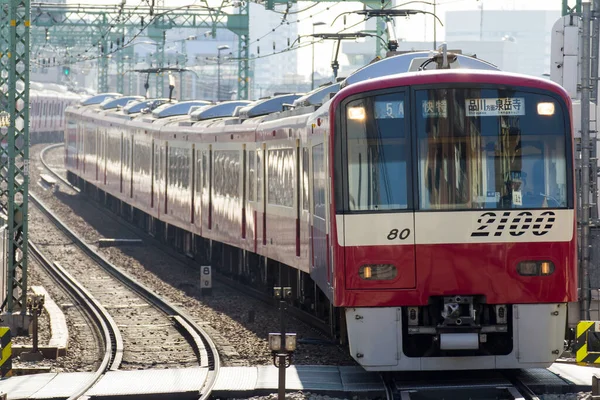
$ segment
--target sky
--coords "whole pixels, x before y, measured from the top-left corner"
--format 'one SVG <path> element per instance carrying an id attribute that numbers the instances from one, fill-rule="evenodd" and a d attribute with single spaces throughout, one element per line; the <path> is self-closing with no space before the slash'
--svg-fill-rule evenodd
<path id="1" fill-rule="evenodd" d="M 449 11 L 472 10 L 479 10 L 483 2 L 484 22 L 486 10 L 562 10 L 562 0 L 436 0 L 436 14 L 444 24 L 445 13 Z M 311 34 L 313 22 L 333 21 L 341 12 L 353 10 L 362 9 L 362 3 L 348 3 L 332 7 L 332 3 L 321 3 L 307 11 L 299 14 L 299 30 L 305 34 Z M 433 41 L 433 16 L 417 15 L 406 19 L 402 18 L 397 20 L 396 31 L 396 36 L 411 41 Z M 315 54 L 324 56 L 320 59 L 317 57 L 315 70 L 325 72 L 329 71 L 333 52 L 333 42 L 315 44 Z M 314 27 L 316 32 L 337 32 L 344 27 L 339 17 L 335 24 Z M 416 2 L 397 8 L 416 9 L 433 12 L 433 6 Z M 308 60 L 311 56 L 310 48 L 299 49 L 298 60 Z M 438 24 L 437 29 L 437 43 L 444 42 L 444 27 Z M 299 62 L 300 74 L 310 74 L 310 64 Z M 307 2 L 300 2 L 298 6 L 300 10 L 313 3 Z M 396 0 L 397 5 L 403 4 L 409 1 Z M 331 7 L 328 12 L 318 13 L 327 7 Z M 347 25 L 352 25 L 350 17 L 347 18 Z M 569 5 L 574 5 L 576 0 L 569 0 Z M 355 17 L 352 21 L 359 21 L 361 18 Z M 427 3 L 433 3 L 433 0 L 428 0 Z M 359 30 L 360 25 L 353 29 Z"/>
<path id="2" fill-rule="evenodd" d="M 314 23 L 326 23 L 314 27 L 315 33 L 336 33 L 362 20 L 362 16 L 347 14 L 345 26 L 344 19 L 340 15 L 346 12 L 363 9 L 362 3 L 345 1 L 316 3 L 308 1 L 301 1 L 297 4 L 300 35 L 308 35 L 312 33 Z M 562 0 L 436 0 L 436 14 L 444 24 L 445 13 L 449 11 L 472 10 L 480 10 L 483 3 L 484 21 L 486 10 L 560 10 L 562 6 Z M 396 28 L 396 37 L 410 41 L 433 41 L 433 17 L 429 15 L 417 15 L 409 18 L 398 18 Z M 333 40 L 315 44 L 315 69 L 328 74 L 333 53 Z M 307 46 L 298 50 L 298 65 L 300 74 L 309 75 L 310 71 L 311 47 Z M 418 9 L 433 12 L 433 0 L 421 1 L 395 0 L 397 5 L 407 4 L 399 8 Z M 192 4 L 201 5 L 206 1 L 212 6 L 221 4 L 221 0 L 162 0 L 166 6 L 176 6 Z M 80 1 L 66 0 L 70 3 L 101 4 L 120 4 L 121 0 L 84 0 Z M 437 30 L 437 40 L 440 44 L 444 39 L 444 27 L 438 23 Z M 360 24 L 343 32 L 357 32 L 365 25 Z M 132 6 L 139 4 L 140 0 L 126 0 L 126 4 Z M 574 5 L 575 0 L 569 0 L 569 4 Z"/>

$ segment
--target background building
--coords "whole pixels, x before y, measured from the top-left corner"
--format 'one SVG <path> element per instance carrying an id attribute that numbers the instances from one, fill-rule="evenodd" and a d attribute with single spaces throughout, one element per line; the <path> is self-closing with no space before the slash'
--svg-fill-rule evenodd
<path id="1" fill-rule="evenodd" d="M 458 11 L 446 13 L 446 39 L 447 43 L 464 42 L 488 42 L 511 41 L 516 44 L 516 72 L 532 75 L 539 77 L 549 72 L 551 32 L 552 26 L 561 15 L 559 10 L 481 10 L 479 11 Z M 513 71 L 513 68 L 507 70 Z"/>
<path id="2" fill-rule="evenodd" d="M 551 29 L 554 23 L 560 16 L 560 10 L 484 10 L 486 11 L 454 11 L 446 13 L 445 18 L 446 38 L 438 38 L 437 44 L 447 43 L 449 49 L 459 49 L 465 54 L 475 55 L 479 58 L 490 62 L 505 71 L 527 74 L 542 77 L 549 73 Z M 375 45 L 372 39 L 361 42 L 346 42 L 342 44 L 342 50 L 346 57 L 347 63 L 343 68 L 340 75 L 345 75 L 363 66 L 375 57 Z M 398 51 L 427 50 L 434 48 L 432 42 L 404 41 L 400 38 Z"/>

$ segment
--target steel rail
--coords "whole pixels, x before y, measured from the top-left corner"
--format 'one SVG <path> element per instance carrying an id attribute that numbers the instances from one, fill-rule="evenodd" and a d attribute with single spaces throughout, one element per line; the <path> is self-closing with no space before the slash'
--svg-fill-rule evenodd
<path id="1" fill-rule="evenodd" d="M 54 279 L 83 307 L 85 311 L 94 321 L 100 329 L 105 345 L 104 356 L 100 365 L 90 380 L 69 397 L 69 399 L 77 399 L 90 389 L 107 371 L 118 369 L 122 361 L 124 344 L 120 331 L 115 321 L 105 308 L 92 296 L 88 290 L 84 287 L 74 278 L 58 263 L 54 263 L 47 258 L 33 242 L 29 241 L 29 252 Z"/>
<path id="2" fill-rule="evenodd" d="M 214 279 L 235 289 L 260 301 L 268 304 L 276 308 L 279 303 L 273 299 L 273 297 L 259 290 L 247 286 L 219 274 Z M 325 321 L 307 312 L 295 307 L 291 307 L 287 310 L 292 316 L 318 330 L 323 333 L 331 335 L 331 326 Z M 41 161 L 45 168 L 55 177 L 72 189 L 80 193 L 80 189 L 73 185 L 66 179 L 51 168 L 46 162 L 44 158 L 47 151 L 63 146 L 65 144 L 59 143 L 47 147 L 42 150 L 40 154 Z M 145 232 L 143 232 L 145 239 L 154 241 L 157 245 L 170 254 L 174 255 L 172 250 Z M 120 223 L 135 231 L 139 236 L 141 229 L 121 219 L 115 219 Z M 183 261 L 184 263 L 190 261 L 183 255 L 177 253 L 177 258 Z M 105 213 L 106 209 L 98 207 L 96 203 L 92 203 Z"/>
<path id="3" fill-rule="evenodd" d="M 46 162 L 44 157 L 47 151 L 60 147 L 64 147 L 64 143 L 60 143 L 51 145 L 44 148 L 40 153 L 40 160 L 43 166 L 54 176 L 73 190 L 79 193 L 81 192 L 80 189 L 73 185 L 65 178 L 51 168 Z"/>
<path id="4" fill-rule="evenodd" d="M 208 367 L 209 373 L 200 399 L 208 399 L 216 382 L 220 369 L 220 358 L 216 346 L 208 334 L 193 320 L 191 316 L 141 284 L 111 263 L 84 242 L 46 207 L 37 197 L 30 192 L 30 200 L 39 207 L 43 214 L 89 257 L 91 258 L 122 283 L 137 293 L 163 312 L 173 318 L 187 337 L 199 361 L 200 366 Z"/>

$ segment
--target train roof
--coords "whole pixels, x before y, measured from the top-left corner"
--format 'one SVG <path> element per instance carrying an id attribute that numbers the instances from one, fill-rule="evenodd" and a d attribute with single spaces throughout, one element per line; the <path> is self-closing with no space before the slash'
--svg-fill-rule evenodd
<path id="1" fill-rule="evenodd" d="M 171 103 L 163 104 L 155 109 L 152 113 L 153 118 L 161 118 L 184 115 L 189 114 L 193 107 L 199 107 L 206 106 L 212 103 L 208 101 L 198 100 L 193 100 L 191 101 L 186 101 L 175 103 Z"/>
<path id="2" fill-rule="evenodd" d="M 105 110 L 113 109 L 118 107 L 127 105 L 129 102 L 143 99 L 143 96 L 121 96 L 123 97 L 111 98 L 107 98 L 99 105 Z"/>
<path id="3" fill-rule="evenodd" d="M 208 119 L 220 118 L 225 117 L 231 117 L 234 113 L 238 107 L 243 107 L 248 105 L 252 103 L 251 101 L 241 100 L 235 100 L 221 103 L 204 107 L 199 109 L 195 111 L 190 114 L 192 121 L 200 121 Z"/>
<path id="4" fill-rule="evenodd" d="M 331 83 L 323 85 L 304 95 L 295 100 L 293 104 L 295 107 L 312 106 L 319 106 L 325 103 L 331 98 L 333 94 L 337 93 L 340 89 L 340 83 L 338 82 L 336 83 Z"/>
<path id="5" fill-rule="evenodd" d="M 421 70 L 431 70 L 437 68 L 437 64 L 431 61 L 434 56 L 443 54 L 439 52 L 427 52 L 423 51 L 404 54 L 388 57 L 368 65 L 358 70 L 346 78 L 341 84 L 340 88 L 370 79 L 402 73 L 413 72 Z M 454 59 L 449 61 L 449 65 L 450 69 L 470 69 L 494 71 L 499 71 L 498 67 L 492 64 L 474 57 L 452 53 Z"/>
<path id="6" fill-rule="evenodd" d="M 239 110 L 239 117 L 243 119 L 251 118 L 276 112 L 283 110 L 285 105 L 292 105 L 295 100 L 302 96 L 302 94 L 284 94 L 265 99 L 263 99 L 246 106 Z"/>
<path id="7" fill-rule="evenodd" d="M 154 110 L 154 109 L 170 100 L 166 98 L 160 98 L 156 99 L 142 99 L 128 102 L 123 108 L 123 113 L 129 115 L 139 113 L 146 109 L 150 111 Z"/>
<path id="8" fill-rule="evenodd" d="M 103 93 L 101 94 L 95 95 L 83 100 L 81 103 L 82 106 L 94 105 L 99 104 L 106 100 L 106 99 L 111 98 L 121 97 L 122 95 L 118 93 Z"/>

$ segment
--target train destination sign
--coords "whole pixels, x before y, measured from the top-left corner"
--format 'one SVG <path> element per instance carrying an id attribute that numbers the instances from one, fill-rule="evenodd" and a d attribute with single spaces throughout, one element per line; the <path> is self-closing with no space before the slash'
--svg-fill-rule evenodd
<path id="1" fill-rule="evenodd" d="M 423 100 L 422 103 L 422 114 L 423 118 L 447 118 L 447 100 Z"/>
<path id="2" fill-rule="evenodd" d="M 466 99 L 465 102 L 466 115 L 469 117 L 497 116 L 516 116 L 525 115 L 525 98 L 480 98 L 478 99 Z"/>

